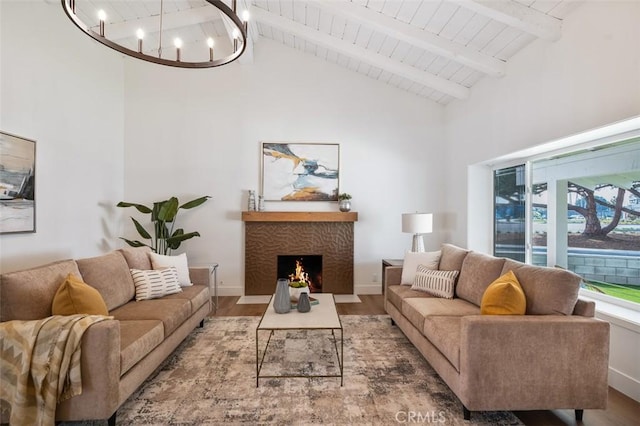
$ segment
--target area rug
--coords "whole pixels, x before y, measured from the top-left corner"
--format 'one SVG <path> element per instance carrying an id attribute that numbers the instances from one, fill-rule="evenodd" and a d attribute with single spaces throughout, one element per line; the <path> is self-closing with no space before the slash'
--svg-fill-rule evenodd
<path id="1" fill-rule="evenodd" d="M 203 328 L 196 329 L 177 349 L 174 353 L 125 403 L 118 411 L 117 422 L 124 425 L 206 425 L 239 424 L 263 425 L 272 424 L 295 425 L 387 425 L 409 423 L 431 423 L 451 425 L 522 425 L 512 412 L 473 412 L 471 421 L 463 421 L 461 403 L 397 327 L 392 326 L 387 315 L 373 316 L 346 315 L 341 317 L 344 330 L 344 387 L 340 386 L 340 378 L 312 378 L 260 379 L 260 386 L 256 388 L 256 359 L 255 330 L 260 317 L 215 317 L 207 319 Z M 261 374 L 303 373 L 332 374 L 340 372 L 330 332 L 325 330 L 279 331 L 271 339 Z M 259 338 L 266 343 L 267 333 Z"/>

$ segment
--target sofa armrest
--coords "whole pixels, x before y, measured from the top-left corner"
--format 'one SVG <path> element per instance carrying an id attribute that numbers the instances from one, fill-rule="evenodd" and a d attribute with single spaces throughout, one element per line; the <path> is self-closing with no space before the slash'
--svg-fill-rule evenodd
<path id="1" fill-rule="evenodd" d="M 201 267 L 190 267 L 189 272 L 190 278 L 193 284 L 205 285 L 205 286 L 209 287 L 211 272 L 210 267 L 205 266 Z"/>
<path id="2" fill-rule="evenodd" d="M 82 394 L 71 398 L 60 403 L 56 409 L 56 420 L 74 420 L 108 418 L 116 411 L 119 405 L 120 359 L 120 322 L 116 320 L 106 320 L 91 325 L 83 335 L 81 345 Z"/>
<path id="3" fill-rule="evenodd" d="M 384 269 L 385 278 L 384 276 L 385 288 L 385 292 L 387 287 L 393 285 L 398 285 L 401 283 L 402 271 L 402 266 L 389 266 Z"/>
<path id="4" fill-rule="evenodd" d="M 606 408 L 608 389 L 609 323 L 594 319 L 575 316 L 533 316 L 489 316 L 477 315 L 463 317 L 461 321 L 460 364 L 460 399 L 469 410 L 498 409 L 517 409 L 524 410 L 565 408 L 570 409 Z"/>

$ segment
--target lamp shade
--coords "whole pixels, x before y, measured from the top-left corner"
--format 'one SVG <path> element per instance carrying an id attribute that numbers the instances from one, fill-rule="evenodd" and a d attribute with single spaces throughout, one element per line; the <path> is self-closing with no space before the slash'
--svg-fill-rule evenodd
<path id="1" fill-rule="evenodd" d="M 410 213 L 406 214 L 402 214 L 402 232 L 418 234 L 431 233 L 432 229 L 433 215 L 429 213 Z"/>

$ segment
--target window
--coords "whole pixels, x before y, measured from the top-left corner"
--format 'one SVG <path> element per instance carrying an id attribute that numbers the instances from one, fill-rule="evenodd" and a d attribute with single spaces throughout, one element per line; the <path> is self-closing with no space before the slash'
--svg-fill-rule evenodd
<path id="1" fill-rule="evenodd" d="M 524 262 L 525 258 L 525 218 L 526 206 L 525 165 L 505 168 L 494 171 L 494 251 L 495 256 L 505 257 Z"/>
<path id="2" fill-rule="evenodd" d="M 544 256 L 548 266 L 561 265 L 582 276 L 584 281 L 583 288 L 594 295 L 602 295 L 640 304 L 640 140 L 634 139 L 595 149 L 566 154 L 560 157 L 538 160 L 531 163 L 532 173 L 532 262 L 541 264 Z"/>

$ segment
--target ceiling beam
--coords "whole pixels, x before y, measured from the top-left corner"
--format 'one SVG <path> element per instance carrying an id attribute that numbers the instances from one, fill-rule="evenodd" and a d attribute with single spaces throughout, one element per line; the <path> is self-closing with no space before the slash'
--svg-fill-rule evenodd
<path id="1" fill-rule="evenodd" d="M 450 0 L 465 8 L 535 36 L 546 40 L 555 41 L 559 39 L 561 35 L 561 31 L 562 21 L 553 17 L 514 1 L 474 0 Z"/>
<path id="2" fill-rule="evenodd" d="M 469 89 L 461 85 L 386 57 L 316 30 L 312 28 L 254 6 L 251 10 L 251 15 L 260 22 L 314 43 L 330 50 L 335 51 L 391 73 L 436 90 L 459 99 L 466 99 L 469 95 Z"/>
<path id="3" fill-rule="evenodd" d="M 307 2 L 335 15 L 346 17 L 349 21 L 356 22 L 378 32 L 444 57 L 493 77 L 500 77 L 504 75 L 506 69 L 505 62 L 481 53 L 473 49 L 446 39 L 442 37 L 370 9 L 351 2 L 328 0 L 311 0 Z"/>

